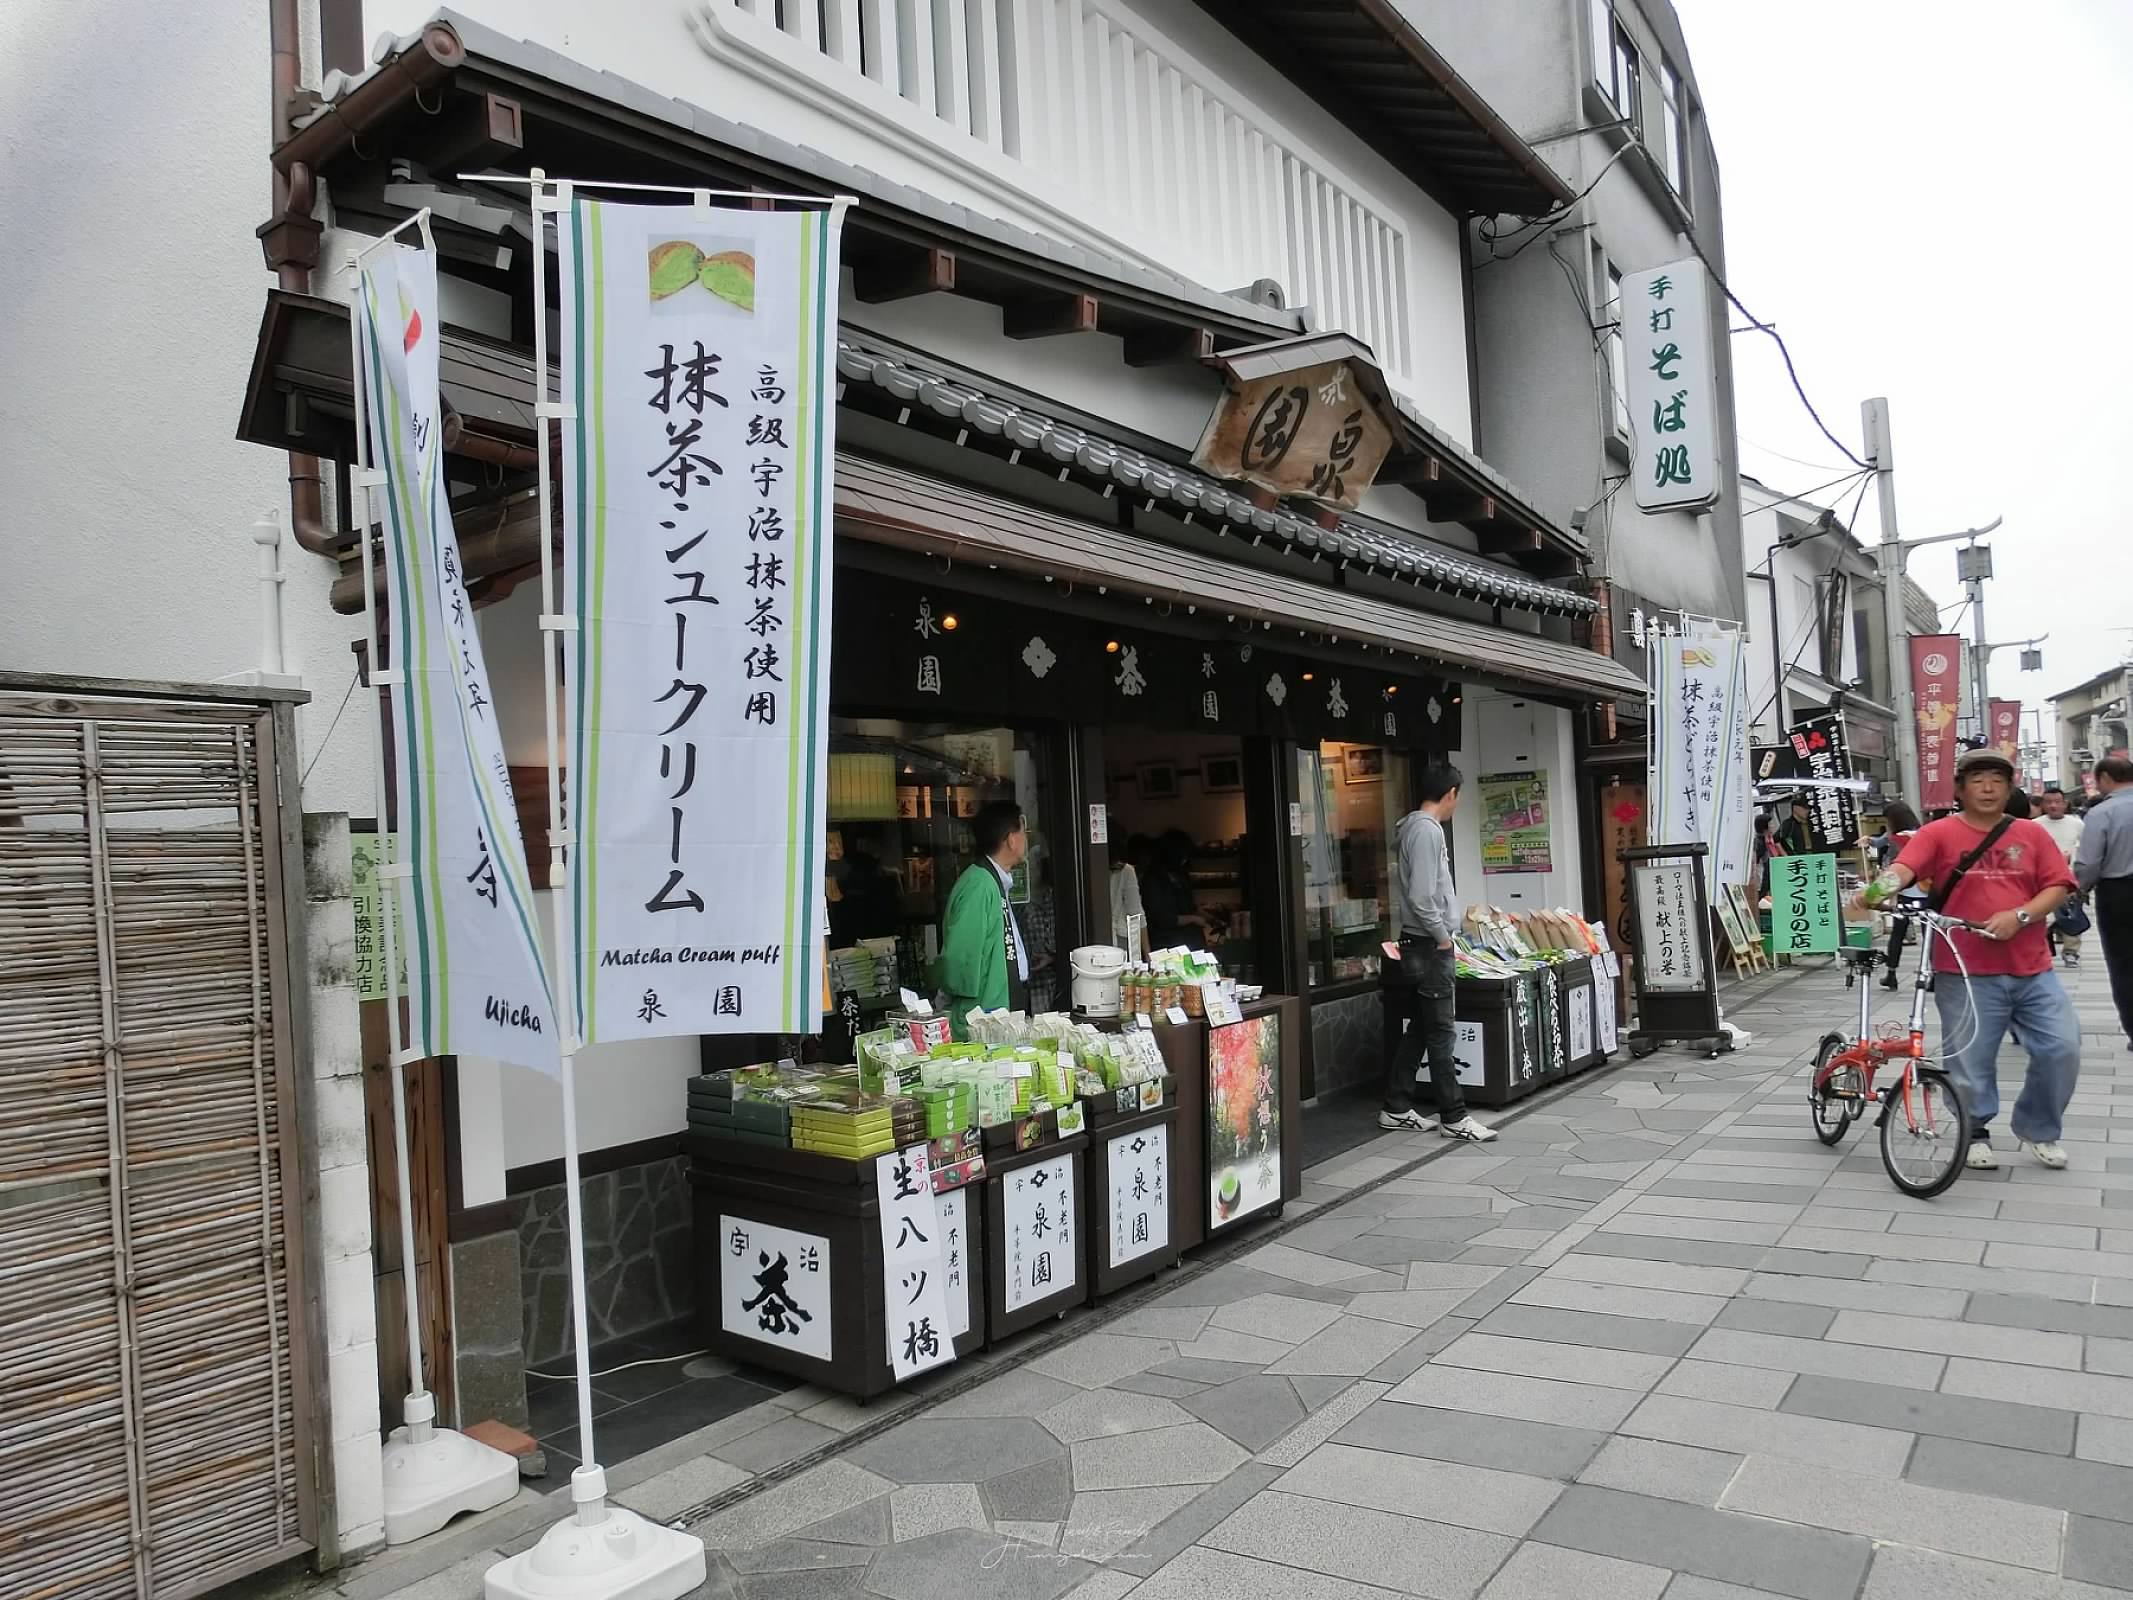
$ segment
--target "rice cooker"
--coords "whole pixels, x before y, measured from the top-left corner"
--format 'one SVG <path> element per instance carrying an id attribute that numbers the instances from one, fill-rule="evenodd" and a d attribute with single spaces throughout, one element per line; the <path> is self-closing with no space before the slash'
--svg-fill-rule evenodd
<path id="1" fill-rule="evenodd" d="M 1092 1017 L 1117 1017 L 1120 1012 L 1121 978 L 1127 964 L 1126 952 L 1115 946 L 1098 945 L 1075 948 L 1070 955 L 1072 978 L 1071 1000 L 1075 1012 Z"/>

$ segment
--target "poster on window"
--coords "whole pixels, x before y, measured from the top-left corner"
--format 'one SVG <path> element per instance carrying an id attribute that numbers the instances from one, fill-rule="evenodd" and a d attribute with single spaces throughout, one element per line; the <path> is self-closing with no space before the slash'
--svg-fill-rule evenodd
<path id="1" fill-rule="evenodd" d="M 1010 1316 L 1028 1305 L 1048 1299 L 1074 1287 L 1079 1279 L 1073 1237 L 1077 1211 L 1073 1157 L 1064 1156 L 1014 1171 L 1002 1178 L 1003 1198 L 1004 1310 Z"/>
<path id="2" fill-rule="evenodd" d="M 808 1032 L 818 1027 L 831 597 L 829 522 L 839 231 L 835 213 L 607 203 L 575 194 L 558 214 L 562 337 L 564 612 L 571 622 L 568 679 L 573 828 L 567 888 L 579 1032 L 587 1042 L 675 1035 Z"/>
<path id="3" fill-rule="evenodd" d="M 1478 779 L 1482 870 L 1487 873 L 1545 873 L 1552 870 L 1551 836 L 1545 770 L 1483 774 Z"/>
<path id="4" fill-rule="evenodd" d="M 727 1333 L 824 1361 L 832 1359 L 830 1242 L 823 1236 L 781 1228 L 746 1218 L 722 1215 L 719 1220 L 720 1254 L 720 1326 Z"/>
<path id="5" fill-rule="evenodd" d="M 1167 1247 L 1169 1214 L 1168 1127 L 1159 1125 L 1112 1137 L 1107 1146 L 1110 1229 L 1108 1266 L 1114 1268 Z"/>
<path id="6" fill-rule="evenodd" d="M 1281 1202 L 1280 1016 L 1268 1013 L 1208 1031 L 1208 1111 L 1207 1130 L 1210 1233 Z"/>

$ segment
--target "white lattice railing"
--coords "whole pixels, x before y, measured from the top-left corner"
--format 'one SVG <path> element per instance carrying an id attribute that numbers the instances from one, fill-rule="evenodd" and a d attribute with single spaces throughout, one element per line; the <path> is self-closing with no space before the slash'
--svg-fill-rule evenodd
<path id="1" fill-rule="evenodd" d="M 827 77 L 852 96 L 891 94 L 932 121 L 943 144 L 972 141 L 1030 190 L 1064 198 L 1084 221 L 1120 246 L 1212 287 L 1233 288 L 1265 276 L 1281 283 L 1291 305 L 1312 307 L 1317 324 L 1365 339 L 1395 380 L 1409 373 L 1412 353 L 1408 242 L 1398 218 L 1298 141 L 1269 128 L 1242 96 L 1114 0 L 695 0 L 723 36 L 744 44 L 773 32 L 843 70 Z"/>

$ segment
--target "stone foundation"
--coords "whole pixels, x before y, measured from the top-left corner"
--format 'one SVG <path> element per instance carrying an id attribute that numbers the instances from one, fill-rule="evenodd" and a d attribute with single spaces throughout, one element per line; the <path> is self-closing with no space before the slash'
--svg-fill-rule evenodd
<path id="1" fill-rule="evenodd" d="M 1376 991 L 1309 1005 L 1314 1068 L 1314 1094 L 1323 1097 L 1357 1085 L 1382 1083 L 1384 1074 L 1382 1001 Z"/>
<path id="2" fill-rule="evenodd" d="M 505 1231 L 451 1245 L 453 1352 L 457 1422 L 462 1428 L 491 1419 L 523 1430 L 528 1425 L 519 1233 Z"/>
<path id="3" fill-rule="evenodd" d="M 684 1157 L 677 1156 L 584 1179 L 582 1187 L 589 1338 L 596 1345 L 693 1315 L 696 1302 L 691 1256 L 691 1212 Z M 561 1184 L 530 1191 L 518 1235 L 524 1360 L 535 1368 L 567 1355 L 572 1350 L 565 1189 Z"/>

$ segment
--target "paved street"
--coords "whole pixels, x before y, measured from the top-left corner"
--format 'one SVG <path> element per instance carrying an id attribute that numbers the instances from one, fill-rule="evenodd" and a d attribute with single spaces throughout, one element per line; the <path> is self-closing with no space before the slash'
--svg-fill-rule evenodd
<path id="1" fill-rule="evenodd" d="M 2007 1165 L 1925 1203 L 1902 1198 L 1883 1174 L 1868 1123 L 1832 1154 L 1808 1131 L 1802 1070 L 1820 1028 L 1849 1014 L 1839 975 L 1812 969 L 1758 981 L 1732 1015 L 1756 1035 L 1750 1049 L 1714 1062 L 1673 1049 L 1603 1074 L 1508 1122 L 1498 1145 L 1447 1148 L 1433 1137 L 1384 1138 L 1311 1174 L 1303 1222 L 1068 1339 L 1048 1332 L 979 1384 L 952 1373 L 896 1413 L 799 1390 L 706 1432 L 619 1498 L 694 1528 L 713 1552 L 709 1594 L 764 1600 L 972 1593 L 1089 1600 L 1370 1600 L 1399 1593 L 1457 1600 L 1694 1600 L 2101 1596 L 2133 1592 L 2133 1077 L 2095 964 L 2077 986 L 2090 1052 L 2066 1137 L 2072 1169 L 2048 1172 L 2000 1141 Z M 494 1550 L 520 1547 L 553 1506 L 457 1534 L 451 1565 L 411 1587 L 380 1564 L 349 1577 L 348 1595 L 470 1596 Z"/>

